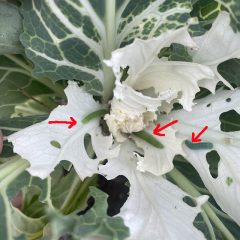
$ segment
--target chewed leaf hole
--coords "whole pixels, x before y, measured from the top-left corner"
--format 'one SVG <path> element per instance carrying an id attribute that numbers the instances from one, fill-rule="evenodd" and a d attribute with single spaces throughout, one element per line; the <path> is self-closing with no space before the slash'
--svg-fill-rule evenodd
<path id="1" fill-rule="evenodd" d="M 220 157 L 218 153 L 216 153 L 218 152 L 214 150 L 212 151 L 207 153 L 206 156 L 207 161 L 209 165 L 209 171 L 211 175 L 213 178 L 217 178 L 218 176 L 218 164 L 220 160 Z"/>
<path id="2" fill-rule="evenodd" d="M 54 147 L 60 149 L 61 149 L 61 145 L 58 141 L 54 140 L 53 140 L 49 143 Z"/>
<path id="3" fill-rule="evenodd" d="M 196 228 L 202 232 L 204 234 L 205 238 L 205 239 L 209 239 L 209 235 L 208 231 L 206 231 L 207 226 L 205 221 L 203 217 L 202 218 L 202 213 L 198 213 L 198 214 L 194 220 L 193 224 L 195 228 Z"/>
<path id="4" fill-rule="evenodd" d="M 187 204 L 192 207 L 196 207 L 197 205 L 196 201 L 194 201 L 196 200 L 188 196 L 184 196 L 186 197 L 183 197 L 183 201 Z"/>
<path id="5" fill-rule="evenodd" d="M 233 182 L 233 179 L 231 177 L 227 177 L 226 179 L 226 183 L 229 187 Z"/>
<path id="6" fill-rule="evenodd" d="M 121 68 L 121 71 L 122 75 L 120 81 L 121 83 L 126 80 L 129 75 L 128 73 L 129 67 L 128 65 L 126 68 Z"/>
<path id="7" fill-rule="evenodd" d="M 230 111 L 222 113 L 219 118 L 221 123 L 221 127 L 220 125 L 222 131 L 227 132 L 240 131 L 240 114 L 239 114 L 234 110 L 230 110 Z"/>
<path id="8" fill-rule="evenodd" d="M 164 57 L 167 58 L 168 58 L 169 61 L 179 61 L 192 62 L 192 58 L 188 51 L 188 48 L 181 44 L 177 43 L 173 43 L 169 46 L 171 47 L 166 47 L 162 48 L 158 54 L 158 58 L 160 59 Z"/>
<path id="9" fill-rule="evenodd" d="M 108 180 L 104 177 L 100 175 L 98 175 L 98 187 L 103 191 L 108 194 L 108 207 L 107 211 L 108 215 L 113 216 L 119 213 L 121 208 L 129 197 L 129 184 L 128 179 L 124 176 L 120 175 L 113 179 L 109 180 Z"/>
<path id="10" fill-rule="evenodd" d="M 226 101 L 227 102 L 231 102 L 231 98 L 227 98 Z"/>
<path id="11" fill-rule="evenodd" d="M 98 163 L 101 165 L 106 165 L 108 162 L 108 160 L 106 159 L 103 160 Z"/>
<path id="12" fill-rule="evenodd" d="M 93 148 L 92 143 L 91 135 L 89 134 L 85 134 L 84 139 L 84 144 L 86 151 L 86 152 L 88 155 L 90 159 L 96 159 L 97 157 L 95 153 Z"/>
<path id="13" fill-rule="evenodd" d="M 211 105 L 211 103 L 210 103 L 206 105 L 206 107 L 210 107 Z"/>

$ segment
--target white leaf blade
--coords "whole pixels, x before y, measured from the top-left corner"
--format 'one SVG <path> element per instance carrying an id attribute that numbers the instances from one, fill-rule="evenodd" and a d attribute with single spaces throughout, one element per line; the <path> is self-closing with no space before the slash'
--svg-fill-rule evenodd
<path id="1" fill-rule="evenodd" d="M 65 90 L 68 100 L 68 104 L 65 106 L 60 106 L 53 110 L 48 119 L 42 122 L 22 130 L 8 137 L 8 140 L 12 142 L 14 146 L 14 151 L 30 162 L 31 166 L 28 170 L 33 175 L 43 178 L 47 177 L 57 164 L 62 160 L 68 160 L 72 162 L 79 176 L 83 179 L 96 173 L 99 161 L 105 159 L 108 155 L 113 156 L 118 153 L 118 148 L 110 150 L 112 143 L 112 135 L 105 137 L 99 131 L 99 119 L 96 119 L 87 124 L 82 124 L 81 120 L 85 118 L 90 113 L 98 110 L 101 109 L 101 105 L 95 102 L 91 95 L 88 94 L 78 87 L 77 83 L 69 82 L 69 86 Z M 97 159 L 92 159 L 87 154 L 84 143 L 84 138 L 87 133 L 91 135 Z M 77 125 L 69 129 L 65 124 L 48 124 L 48 121 L 68 121 L 71 116 L 77 121 Z M 54 142 L 58 144 L 54 147 Z M 96 137 L 100 142 L 96 141 Z"/>
<path id="2" fill-rule="evenodd" d="M 201 136 L 202 142 L 209 142 L 213 143 L 213 150 L 217 151 L 220 157 L 220 160 L 218 164 L 218 177 L 216 178 L 211 176 L 209 168 L 209 163 L 207 162 L 206 155 L 210 150 L 201 149 L 197 150 L 192 150 L 185 146 L 184 149 L 187 155 L 187 159 L 196 169 L 200 175 L 204 183 L 213 196 L 216 201 L 223 210 L 228 214 L 240 225 L 240 215 L 233 207 L 240 204 L 240 197 L 239 193 L 240 183 L 239 175 L 240 167 L 239 159 L 240 139 L 239 131 L 233 132 L 225 132 L 221 131 L 219 118 L 221 113 L 229 111 L 233 109 L 240 114 L 239 101 L 240 93 L 239 89 L 232 91 L 225 91 L 221 90 L 216 93 L 216 97 L 212 95 L 198 101 L 196 106 L 191 113 L 183 113 L 183 111 L 179 111 L 173 112 L 170 116 L 178 119 L 180 123 L 177 127 L 179 134 L 189 140 L 189 132 L 193 131 L 197 132 L 206 125 L 210 128 Z"/>
<path id="3" fill-rule="evenodd" d="M 196 239 L 201 240 L 205 239 L 203 234 L 193 226 L 193 221 L 200 210 L 200 206 L 192 207 L 183 202 L 183 198 L 188 195 L 182 191 L 177 187 L 162 177 L 156 177 L 149 173 L 142 173 L 136 170 L 136 160 L 133 155 L 133 152 L 137 149 L 130 141 L 126 141 L 121 147 L 120 155 L 117 158 L 109 159 L 108 163 L 104 166 L 100 166 L 100 172 L 107 176 L 108 179 L 112 179 L 119 175 L 123 175 L 127 177 L 131 183 L 129 198 L 122 208 L 119 216 L 123 217 L 126 225 L 130 227 L 130 236 L 129 240 L 136 240 L 161 239 L 165 240 L 186 239 Z"/>
<path id="4" fill-rule="evenodd" d="M 227 86 L 232 89 L 231 85 L 220 75 L 217 68 L 219 64 L 230 59 L 235 58 L 239 58 L 240 56 L 239 44 L 240 38 L 240 33 L 234 32 L 230 24 L 230 17 L 229 13 L 225 12 L 220 12 L 218 17 L 214 22 L 210 30 L 203 35 L 194 38 L 199 47 L 198 51 L 192 52 L 193 57 L 193 61 L 207 66 L 211 67 L 215 75 L 215 83 L 211 82 L 207 79 L 202 82 L 201 86 L 211 88 L 213 93 L 215 90 L 215 88 L 218 82 L 221 81 Z M 211 87 L 208 85 L 212 85 Z"/>

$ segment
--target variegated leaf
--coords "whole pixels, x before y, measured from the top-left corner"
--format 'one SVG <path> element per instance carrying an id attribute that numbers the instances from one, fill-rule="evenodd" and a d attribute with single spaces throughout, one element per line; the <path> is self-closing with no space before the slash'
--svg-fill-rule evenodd
<path id="1" fill-rule="evenodd" d="M 192 8 L 191 0 L 165 0 L 150 0 L 146 1 L 144 0 L 138 1 L 138 5 L 135 0 L 125 0 L 122 5 L 119 9 L 117 13 L 116 23 L 118 28 L 117 30 L 118 34 L 117 39 L 117 47 L 126 45 L 133 41 L 137 37 L 143 39 L 148 39 L 159 36 L 163 32 L 181 27 L 186 25 L 189 17 L 190 17 L 189 13 Z"/>
<path id="2" fill-rule="evenodd" d="M 240 1 L 238 0 L 217 0 L 215 1 L 219 3 L 226 9 L 227 9 L 230 15 L 231 19 L 231 24 L 235 32 L 236 31 L 240 31 Z"/>
<path id="3" fill-rule="evenodd" d="M 46 76 L 54 80 L 66 79 L 71 80 L 76 79 L 84 82 L 87 89 L 93 94 L 98 95 L 102 93 L 102 86 L 101 82 L 103 78 L 101 67 L 101 60 L 103 57 L 102 45 L 101 43 L 104 36 L 104 27 L 101 20 L 97 16 L 90 3 L 86 1 L 63 0 L 59 1 L 37 0 L 24 0 L 22 8 L 22 13 L 24 17 L 24 32 L 21 37 L 21 41 L 26 50 L 26 55 L 35 63 L 35 69 L 34 73 L 36 77 Z"/>
<path id="4" fill-rule="evenodd" d="M 173 1 L 155 0 L 141 1 L 137 3 L 133 0 L 117 1 L 101 1 L 101 6 L 96 1 L 82 0 L 63 0 L 59 1 L 55 0 L 51 1 L 43 0 L 24 0 L 22 8 L 24 32 L 21 37 L 27 56 L 35 65 L 34 75 L 38 77 L 45 76 L 54 80 L 66 79 L 71 80 L 75 79 L 83 82 L 88 92 L 95 95 L 101 95 L 103 90 L 103 79 L 109 79 L 109 73 L 103 65 L 102 60 L 110 57 L 111 51 L 132 41 L 136 38 L 140 38 L 144 39 L 158 36 L 163 32 L 170 29 L 175 29 L 187 24 L 192 5 L 190 0 Z M 100 7 L 104 11 L 99 11 Z"/>

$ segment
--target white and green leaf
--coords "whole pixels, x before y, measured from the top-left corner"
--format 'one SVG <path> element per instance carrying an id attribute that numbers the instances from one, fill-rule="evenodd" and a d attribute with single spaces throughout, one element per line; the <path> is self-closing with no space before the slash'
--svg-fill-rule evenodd
<path id="1" fill-rule="evenodd" d="M 195 207 L 191 206 L 191 207 L 182 200 L 188 195 L 163 177 L 157 177 L 149 173 L 142 173 L 136 169 L 136 164 L 137 160 L 134 156 L 134 152 L 138 148 L 129 140 L 122 144 L 120 153 L 117 158 L 110 159 L 106 165 L 100 167 L 100 172 L 108 177 L 106 179 L 112 179 L 119 175 L 122 175 L 127 177 L 130 183 L 130 191 L 128 199 L 122 208 L 119 214 L 124 220 L 125 224 L 130 228 L 130 235 L 129 240 L 142 239 L 140 240 L 155 239 L 171 240 L 180 239 L 205 239 L 204 235 L 192 225 L 195 218 L 200 211 L 200 206 L 208 199 L 204 196 L 195 199 L 197 203 Z"/>
<path id="2" fill-rule="evenodd" d="M 68 160 L 73 164 L 77 172 L 82 179 L 97 172 L 97 168 L 100 160 L 103 160 L 108 157 L 116 155 L 118 152 L 118 148 L 111 149 L 113 141 L 112 136 L 103 136 L 99 124 L 99 116 L 97 116 L 89 122 L 84 124 L 82 121 L 92 113 L 101 110 L 102 106 L 94 100 L 92 96 L 87 93 L 74 82 L 70 81 L 68 86 L 65 91 L 68 99 L 68 104 L 64 106 L 59 106 L 54 110 L 51 113 L 48 119 L 9 136 L 8 140 L 14 144 L 14 152 L 18 154 L 29 161 L 31 166 L 28 170 L 32 175 L 46 178 L 53 170 L 56 165 L 62 160 Z M 72 117 L 77 121 L 77 125 L 70 129 L 65 124 L 48 124 L 48 121 L 54 121 L 58 120 L 63 121 L 68 121 Z M 90 135 L 91 137 L 91 142 L 93 150 L 97 157 L 96 159 L 88 154 L 85 144 L 86 137 Z"/>
<path id="3" fill-rule="evenodd" d="M 187 160 L 195 167 L 202 179 L 205 185 L 221 208 L 239 224 L 240 224 L 240 217 L 239 212 L 236 211 L 234 206 L 239 205 L 240 201 L 239 194 L 239 189 L 240 185 L 239 180 L 239 169 L 240 171 L 239 158 L 240 140 L 239 133 L 240 127 L 238 122 L 234 120 L 235 118 L 239 119 L 240 108 L 239 107 L 240 94 L 239 89 L 232 91 L 225 91 L 221 90 L 216 93 L 216 96 L 210 96 L 197 101 L 197 105 L 190 114 L 182 111 L 173 112 L 170 116 L 179 119 L 180 124 L 177 127 L 179 134 L 189 140 L 189 132 L 199 132 L 206 124 L 209 128 L 208 129 L 201 138 L 204 143 L 213 143 L 212 149 L 206 148 L 197 143 L 194 145 L 199 145 L 198 149 L 194 150 L 186 146 L 184 149 L 187 154 Z M 210 158 L 208 153 L 214 150 L 218 152 L 219 158 L 216 164 L 216 171 L 215 175 L 211 175 L 211 167 L 214 161 L 214 158 Z M 235 112 L 235 117 L 231 114 L 232 117 L 229 120 L 229 111 Z"/>
<path id="4" fill-rule="evenodd" d="M 183 0 L 179 1 L 171 0 L 157 0 L 139 1 L 137 5 L 134 0 L 125 0 L 120 7 L 117 12 L 116 22 L 117 28 L 117 46 L 115 47 L 124 46 L 132 42 L 135 38 L 148 39 L 159 36 L 162 33 L 167 31 L 176 29 L 187 25 L 188 20 L 190 17 L 190 12 L 192 8 L 192 4 L 190 0 Z"/>
<path id="5" fill-rule="evenodd" d="M 100 5 L 92 1 L 84 0 L 75 1 L 71 0 L 53 1 L 39 0 L 41 1 L 31 0 L 32 1 L 24 0 L 22 8 L 24 33 L 21 36 L 21 41 L 25 48 L 26 55 L 35 65 L 34 74 L 38 77 L 46 76 L 54 80 L 66 79 L 69 80 L 78 80 L 83 82 L 88 92 L 95 95 L 101 95 L 103 91 L 103 77 L 108 78 L 109 73 L 102 64 L 103 58 L 109 58 L 111 51 L 132 41 L 136 38 L 141 38 L 145 39 L 158 36 L 162 33 L 170 29 L 176 29 L 186 25 L 191 9 L 191 0 L 173 1 L 166 0 L 142 1 L 137 4 L 132 0 L 127 0 L 120 3 L 115 1 L 103 1 L 101 6 L 104 10 L 104 17 L 96 10 Z"/>
<path id="6" fill-rule="evenodd" d="M 104 28 L 100 19 L 98 18 L 89 1 L 77 1 L 69 0 L 57 1 L 33 0 L 29 1 L 27 0 L 23 2 L 22 8 L 24 33 L 21 36 L 21 41 L 25 48 L 26 56 L 35 63 L 34 76 L 39 77 L 44 76 L 54 80 L 66 79 L 69 80 L 80 80 L 85 83 L 88 91 L 96 95 L 101 95 L 102 91 L 102 83 L 103 77 L 101 60 L 103 59 L 102 40 L 105 35 Z"/>

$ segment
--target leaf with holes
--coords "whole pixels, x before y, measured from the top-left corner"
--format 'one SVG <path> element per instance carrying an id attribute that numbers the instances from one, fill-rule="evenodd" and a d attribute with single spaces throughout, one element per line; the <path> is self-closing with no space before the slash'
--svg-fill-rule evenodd
<path id="1" fill-rule="evenodd" d="M 236 113 L 239 119 L 240 108 L 239 106 L 240 96 L 240 90 L 238 89 L 232 91 L 219 90 L 215 96 L 212 95 L 197 101 L 197 105 L 190 114 L 182 111 L 177 111 L 169 116 L 171 118 L 177 118 L 181 123 L 176 127 L 181 136 L 189 140 L 189 132 L 193 132 L 199 129 L 200 131 L 203 126 L 208 125 L 208 129 L 201 137 L 203 142 L 209 142 L 213 144 L 213 150 L 203 149 L 193 150 L 187 147 L 184 148 L 187 154 L 187 160 L 195 167 L 202 179 L 205 185 L 211 193 L 216 201 L 223 210 L 227 213 L 239 224 L 240 222 L 240 216 L 234 207 L 240 204 L 238 195 L 240 185 L 239 182 L 240 161 L 239 163 L 240 147 L 240 141 L 239 126 L 237 129 L 234 116 L 229 117 L 229 113 L 233 111 Z M 218 156 L 217 158 L 216 152 L 213 156 L 213 151 L 217 151 Z M 237 126 L 240 125 L 238 121 Z"/>
<path id="2" fill-rule="evenodd" d="M 195 218 L 200 211 L 200 206 L 207 200 L 206 196 L 202 196 L 196 199 L 197 206 L 190 206 L 184 202 L 185 199 L 188 195 L 173 184 L 161 176 L 157 177 L 149 173 L 142 173 L 136 170 L 136 166 L 137 160 L 132 153 L 138 149 L 131 141 L 126 141 L 122 144 L 120 153 L 117 158 L 109 159 L 108 163 L 104 166 L 100 166 L 100 171 L 110 179 L 114 178 L 119 175 L 122 175 L 127 177 L 130 183 L 130 190 L 129 197 L 118 215 L 123 218 L 125 223 L 130 229 L 131 239 L 164 239 L 168 240 L 181 239 L 205 239 L 202 233 L 192 225 Z M 143 229 L 147 229 L 147 231 L 143 231 Z"/>
<path id="3" fill-rule="evenodd" d="M 218 65 L 227 60 L 240 57 L 239 43 L 240 39 L 240 33 L 235 33 L 230 25 L 230 17 L 229 13 L 225 12 L 221 12 L 214 22 L 210 30 L 203 35 L 198 37 L 195 37 L 194 40 L 198 45 L 199 49 L 191 51 L 192 57 L 193 57 L 193 61 L 210 67 L 213 71 L 215 75 L 214 79 L 203 79 L 200 86 L 208 89 L 214 93 L 217 84 L 220 80 L 222 82 L 231 89 L 232 89 L 231 85 L 229 84 L 227 80 L 222 77 L 218 70 Z"/>
<path id="4" fill-rule="evenodd" d="M 102 106 L 94 100 L 92 96 L 87 93 L 74 82 L 69 82 L 69 84 L 65 91 L 68 99 L 68 104 L 64 106 L 59 106 L 52 111 L 48 119 L 9 136 L 8 140 L 14 144 L 14 152 L 18 154 L 29 161 L 31 166 L 28 170 L 32 175 L 45 178 L 51 173 L 56 165 L 62 160 L 68 160 L 73 164 L 77 172 L 82 179 L 88 176 L 92 176 L 97 170 L 99 161 L 103 160 L 108 157 L 118 155 L 118 147 L 111 149 L 113 141 L 112 136 L 103 136 L 99 124 L 99 117 L 94 119 L 89 119 L 90 122 L 84 124 L 82 121 L 88 117 L 90 113 L 99 111 Z M 64 124 L 48 124 L 49 121 L 66 121 L 72 117 L 76 120 L 76 125 L 70 129 Z M 91 135 L 91 143 L 94 151 L 92 156 L 89 156 L 85 144 L 85 135 Z M 93 160 L 95 153 L 97 158 Z"/>
<path id="5" fill-rule="evenodd" d="M 186 26 L 187 22 L 190 17 L 190 12 L 192 8 L 192 4 L 190 0 L 183 0 L 179 1 L 175 0 L 168 0 L 164 1 L 160 0 L 152 0 L 146 1 L 142 0 L 137 3 L 133 0 L 123 1 L 116 14 L 117 32 L 118 34 L 116 39 L 117 43 L 117 47 L 126 45 L 132 42 L 135 38 L 148 39 L 159 36 L 162 33 L 171 30 Z"/>

